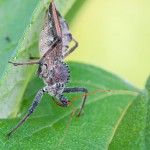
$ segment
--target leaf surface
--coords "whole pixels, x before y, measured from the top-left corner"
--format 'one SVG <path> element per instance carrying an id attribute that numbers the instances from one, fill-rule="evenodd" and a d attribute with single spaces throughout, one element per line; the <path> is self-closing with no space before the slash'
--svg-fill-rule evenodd
<path id="1" fill-rule="evenodd" d="M 101 69 L 88 65 L 77 63 L 69 63 L 71 71 L 71 80 L 67 87 L 85 87 L 90 91 L 104 89 L 108 89 L 115 90 L 108 92 L 91 94 L 88 97 L 83 114 L 79 117 L 74 117 L 70 125 L 67 129 L 67 125 L 71 115 L 72 110 L 68 107 L 64 108 L 59 107 L 54 104 L 49 95 L 45 94 L 39 106 L 35 112 L 22 127 L 20 127 L 12 137 L 8 141 L 5 136 L 7 132 L 14 127 L 20 119 L 1 120 L 2 127 L 1 130 L 3 136 L 2 137 L 5 146 L 4 147 L 9 145 L 9 148 L 19 147 L 27 149 L 32 147 L 33 149 L 40 148 L 38 149 L 49 147 L 55 149 L 64 149 L 69 148 L 73 149 L 75 147 L 78 149 L 85 147 L 86 149 L 90 149 L 91 145 L 95 149 L 106 149 L 108 145 L 113 137 L 114 131 L 120 125 L 120 121 L 128 111 L 127 111 L 134 101 L 138 94 L 138 90 L 124 81 L 118 77 Z M 44 84 L 36 77 L 31 80 L 23 97 L 23 103 L 20 112 L 20 118 L 27 113 L 28 110 L 36 93 Z M 78 96 L 82 94 L 78 93 L 72 93 L 65 95 L 70 99 Z M 81 99 L 72 102 L 75 107 L 79 109 L 81 103 Z"/>

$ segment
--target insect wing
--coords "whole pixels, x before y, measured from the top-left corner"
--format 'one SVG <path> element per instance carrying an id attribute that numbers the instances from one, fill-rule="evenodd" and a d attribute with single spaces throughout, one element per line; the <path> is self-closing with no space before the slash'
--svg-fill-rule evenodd
<path id="1" fill-rule="evenodd" d="M 59 38 L 57 37 L 61 38 L 61 29 L 59 24 L 60 24 L 58 19 L 57 16 L 56 10 L 54 5 L 51 3 L 48 10 L 46 12 L 45 19 L 44 17 L 44 22 L 42 28 L 42 30 L 40 34 L 40 37 L 39 46 L 41 58 L 44 54 L 46 54 L 47 51 L 52 50 L 52 47 L 55 40 Z"/>
<path id="2" fill-rule="evenodd" d="M 63 54 L 63 57 L 66 52 L 72 39 L 72 36 L 69 30 L 69 27 L 66 21 L 65 20 L 56 9 L 54 5 L 54 3 L 52 3 L 49 7 L 49 8 L 46 13 L 46 15 L 44 21 L 44 22 L 40 36 L 40 40 L 39 44 L 40 54 L 42 57 L 48 50 L 52 50 L 52 45 L 54 42 L 58 37 L 62 39 L 62 56 Z"/>

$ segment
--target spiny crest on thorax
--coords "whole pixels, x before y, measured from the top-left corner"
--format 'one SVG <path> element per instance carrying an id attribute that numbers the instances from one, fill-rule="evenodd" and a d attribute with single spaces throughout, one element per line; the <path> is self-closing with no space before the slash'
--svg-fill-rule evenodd
<path id="1" fill-rule="evenodd" d="M 44 22 L 42 28 L 42 30 L 40 34 L 40 39 L 39 43 L 40 55 L 43 56 L 47 51 L 51 49 L 53 43 L 58 37 L 56 29 L 56 25 L 54 19 L 54 17 L 52 9 L 52 4 L 51 4 L 46 12 L 45 19 L 44 17 Z M 56 15 L 58 19 L 59 23 L 59 27 L 61 31 L 61 37 L 60 37 L 62 40 L 62 47 L 60 50 L 63 57 L 65 53 L 68 48 L 70 43 L 72 39 L 72 36 L 69 30 L 68 24 L 67 23 L 64 18 L 60 15 L 60 14 L 56 9 Z"/>
<path id="2" fill-rule="evenodd" d="M 57 60 L 53 62 L 53 65 L 48 66 L 46 62 L 43 64 L 40 65 L 37 71 L 38 76 L 42 78 L 43 79 L 45 84 L 49 86 L 59 83 L 60 83 L 65 86 L 66 83 L 68 83 L 68 81 L 70 78 L 70 72 L 69 68 L 66 63 L 65 63 L 60 60 Z M 45 59 L 45 61 L 49 62 L 48 61 L 48 60 Z"/>
<path id="3" fill-rule="evenodd" d="M 69 68 L 66 63 L 59 61 L 55 61 L 54 64 L 53 78 L 55 83 L 62 83 L 64 86 L 67 82 L 68 84 L 68 81 L 70 77 L 70 72 Z"/>

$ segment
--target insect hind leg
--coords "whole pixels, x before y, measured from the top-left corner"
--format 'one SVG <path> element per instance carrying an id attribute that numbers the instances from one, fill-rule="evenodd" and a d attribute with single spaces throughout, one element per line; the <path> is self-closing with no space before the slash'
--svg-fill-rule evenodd
<path id="1" fill-rule="evenodd" d="M 72 41 L 74 41 L 75 45 L 68 50 L 63 57 L 64 60 L 69 54 L 71 54 L 78 46 L 78 42 L 74 39 L 76 38 L 72 38 Z"/>
<path id="2" fill-rule="evenodd" d="M 83 97 L 81 106 L 79 112 L 78 112 L 77 116 L 80 116 L 83 108 L 84 107 L 87 96 L 86 94 L 88 93 L 88 90 L 84 88 L 75 87 L 73 88 L 65 88 L 63 92 L 63 93 L 67 93 L 78 92 L 84 92 L 85 94 Z"/>

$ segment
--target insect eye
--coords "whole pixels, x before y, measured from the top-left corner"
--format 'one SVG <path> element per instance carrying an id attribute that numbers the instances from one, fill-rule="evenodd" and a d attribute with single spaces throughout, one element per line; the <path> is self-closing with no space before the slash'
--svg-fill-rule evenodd
<path id="1" fill-rule="evenodd" d="M 43 64 L 43 65 L 47 70 L 48 66 L 47 64 Z"/>
<path id="2" fill-rule="evenodd" d="M 46 93 L 48 91 L 47 87 L 46 87 L 43 89 Z"/>

